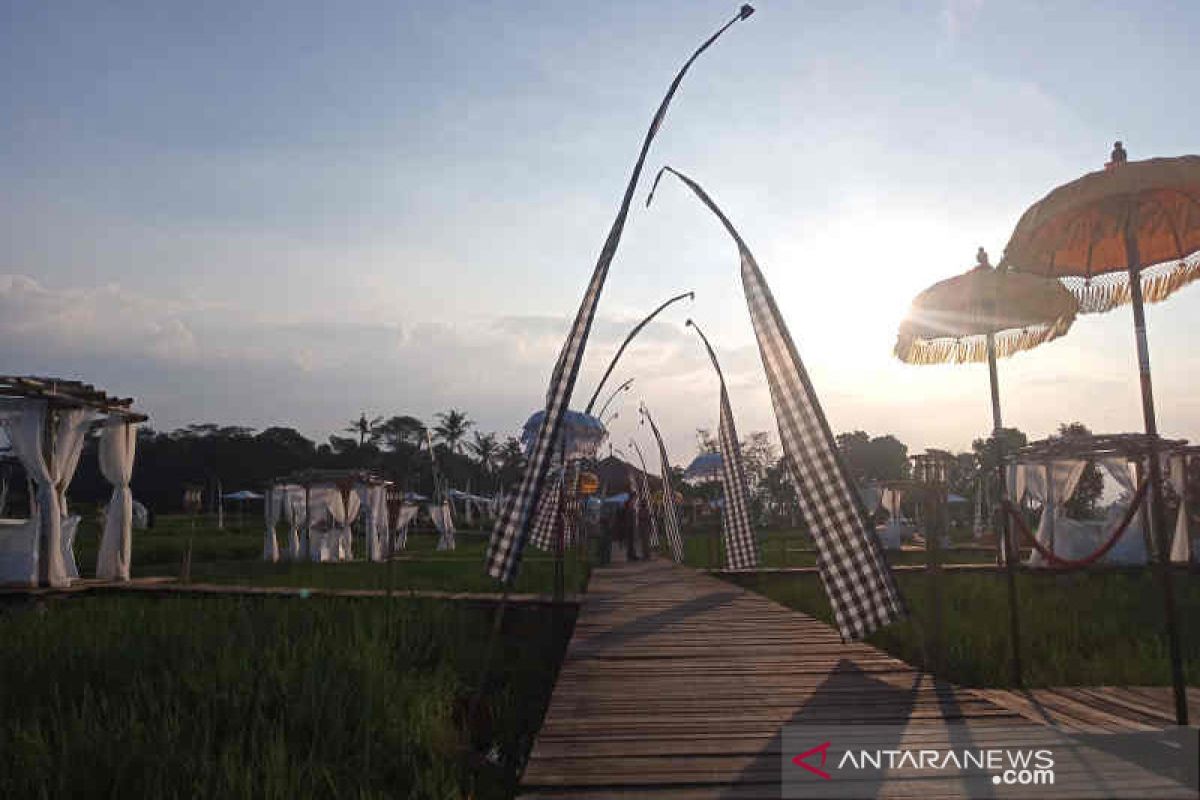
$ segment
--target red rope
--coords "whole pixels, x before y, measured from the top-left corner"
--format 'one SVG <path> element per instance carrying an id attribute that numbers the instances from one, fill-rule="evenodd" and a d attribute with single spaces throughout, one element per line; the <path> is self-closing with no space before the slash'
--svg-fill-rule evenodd
<path id="1" fill-rule="evenodd" d="M 1004 501 L 1004 506 L 1021 532 L 1035 550 L 1039 553 L 1053 566 L 1060 569 L 1071 569 L 1085 567 L 1102 558 L 1116 543 L 1126 530 L 1144 499 L 1148 484 L 1143 480 L 1137 489 L 1123 518 L 1107 541 L 1087 557 L 1080 559 L 1065 559 L 1045 548 L 1030 531 L 1025 521 L 1012 502 Z"/>

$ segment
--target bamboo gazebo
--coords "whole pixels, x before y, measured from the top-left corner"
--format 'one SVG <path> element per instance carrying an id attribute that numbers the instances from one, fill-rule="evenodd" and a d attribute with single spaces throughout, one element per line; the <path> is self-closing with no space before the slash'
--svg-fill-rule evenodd
<path id="1" fill-rule="evenodd" d="M 67 490 L 77 467 L 87 433 L 98 424 L 101 428 L 98 453 L 101 473 L 115 487 L 106 512 L 95 576 L 102 580 L 128 580 L 130 576 L 133 500 L 130 488 L 136 443 L 136 425 L 148 417 L 133 410 L 133 398 L 119 398 L 82 381 L 34 376 L 0 376 L 0 423 L 15 458 L 24 469 L 32 485 L 29 519 L 0 519 L 0 583 L 34 586 L 64 587 L 80 577 L 73 546 L 80 517 L 68 514 Z"/>

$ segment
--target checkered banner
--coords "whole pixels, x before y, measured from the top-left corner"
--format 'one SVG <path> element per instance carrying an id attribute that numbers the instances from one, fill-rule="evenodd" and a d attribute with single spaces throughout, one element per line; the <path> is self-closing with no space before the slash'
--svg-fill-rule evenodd
<path id="1" fill-rule="evenodd" d="M 550 468 L 563 419 L 577 379 L 586 344 L 609 268 L 618 248 L 632 199 L 651 144 L 664 120 L 669 105 L 685 75 L 696 59 L 736 22 L 749 16 L 754 10 L 746 4 L 738 14 L 707 39 L 690 57 L 676 75 L 654 116 L 645 137 L 617 214 L 600 253 L 586 292 L 555 366 L 548 389 L 543 424 L 531 449 L 525 471 L 516 493 L 500 514 L 491 537 L 486 558 L 486 573 L 508 584 L 516 577 L 536 506 Z"/>
<path id="2" fill-rule="evenodd" d="M 722 468 L 721 475 L 724 498 L 722 509 L 722 521 L 726 550 L 726 564 L 729 569 L 752 569 L 758 567 L 758 551 L 756 538 L 751 528 L 747 484 L 736 428 L 724 378 L 714 350 L 700 327 L 689 319 L 687 324 L 694 328 L 701 339 L 711 360 L 720 382 L 719 441 L 722 458 Z"/>
<path id="3" fill-rule="evenodd" d="M 644 471 L 636 474 L 631 468 L 629 481 L 631 489 L 636 498 L 636 506 L 640 513 L 644 511 L 650 530 L 649 541 L 652 548 L 658 548 L 660 544 L 657 523 L 654 513 L 647 479 Z"/>
<path id="4" fill-rule="evenodd" d="M 646 463 L 643 455 L 636 441 L 631 438 L 630 443 L 637 454 L 642 467 L 639 479 L 639 487 L 638 491 L 642 502 L 646 509 L 650 524 L 650 530 L 651 536 L 650 541 L 652 548 L 657 549 L 660 545 L 659 532 L 647 476 Z"/>
<path id="5" fill-rule="evenodd" d="M 664 525 L 667 540 L 671 550 L 673 559 L 678 563 L 683 563 L 683 548 L 674 500 L 674 494 L 670 481 L 670 464 L 662 438 L 648 410 L 643 407 L 642 412 L 649 423 L 658 446 L 660 457 L 662 484 L 662 502 Z"/>
<path id="6" fill-rule="evenodd" d="M 757 541 L 751 526 L 746 478 L 742 461 L 739 443 L 726 388 L 722 381 L 720 396 L 719 438 L 722 455 L 722 481 L 724 496 L 722 511 L 727 567 L 731 569 L 752 569 L 758 567 L 758 554 Z"/>
<path id="7" fill-rule="evenodd" d="M 719 218 L 738 245 L 744 291 L 768 381 L 783 448 L 796 488 L 801 510 L 816 543 L 818 568 L 843 640 L 857 640 L 905 615 L 904 605 L 875 533 L 843 461 L 816 394 L 768 286 L 752 254 L 731 223 L 697 183 L 676 171 L 664 168 L 679 177 Z"/>
<path id="8" fill-rule="evenodd" d="M 554 552 L 556 545 L 556 534 L 560 516 L 560 511 L 563 483 L 563 472 L 559 470 L 556 476 L 549 482 L 539 498 L 533 523 L 531 528 L 530 543 L 542 551 Z"/>

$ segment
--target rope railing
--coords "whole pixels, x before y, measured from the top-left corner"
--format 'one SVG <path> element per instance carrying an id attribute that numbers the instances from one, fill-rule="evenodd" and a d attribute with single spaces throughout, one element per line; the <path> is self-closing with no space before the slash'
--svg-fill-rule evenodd
<path id="1" fill-rule="evenodd" d="M 1084 568 L 1096 562 L 1111 550 L 1123 535 L 1144 501 L 1147 492 L 1148 484 L 1144 479 L 1139 485 L 1124 516 L 1104 544 L 1088 556 L 1080 559 L 1066 559 L 1056 554 L 1037 541 L 1018 509 L 1014 504 L 1006 499 L 1003 504 L 1016 526 L 1036 551 L 1040 554 L 1056 569 L 1065 570 Z"/>

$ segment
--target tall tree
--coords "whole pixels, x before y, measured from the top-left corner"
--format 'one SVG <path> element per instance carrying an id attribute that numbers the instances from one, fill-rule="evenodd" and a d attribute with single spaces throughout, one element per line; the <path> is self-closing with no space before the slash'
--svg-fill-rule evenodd
<path id="1" fill-rule="evenodd" d="M 412 416 L 401 415 L 391 417 L 377 425 L 374 429 L 383 445 L 388 449 L 394 452 L 400 450 L 402 445 L 419 446 L 424 438 L 425 426 L 421 420 Z"/>
<path id="2" fill-rule="evenodd" d="M 477 463 L 486 476 L 491 476 L 499 454 L 499 446 L 497 442 L 497 436 L 494 432 L 485 434 L 475 431 L 472 441 L 467 446 L 471 454 L 475 456 Z"/>
<path id="3" fill-rule="evenodd" d="M 908 476 L 908 463 L 907 446 L 892 435 L 873 437 L 863 431 L 862 430 L 839 434 L 836 438 L 838 446 L 853 477 L 857 480 L 875 481 L 884 480 L 900 480 Z"/>
<path id="4" fill-rule="evenodd" d="M 980 468 L 990 473 L 994 473 L 996 466 L 995 452 L 988 437 L 974 439 L 971 446 Z M 1017 428 L 1001 428 L 1000 437 L 1006 459 L 1010 458 L 1012 454 L 1027 444 L 1028 440 L 1026 434 Z"/>
<path id="5" fill-rule="evenodd" d="M 455 409 L 451 409 L 446 412 L 440 413 L 436 415 L 438 423 L 433 429 L 434 436 L 447 447 L 449 451 L 456 453 L 460 452 L 462 441 L 468 431 L 474 424 L 465 413 Z"/>
<path id="6" fill-rule="evenodd" d="M 508 436 L 499 448 L 497 460 L 499 464 L 498 474 L 502 485 L 506 486 L 520 479 L 526 466 L 524 450 L 519 440 L 513 436 Z"/>
<path id="7" fill-rule="evenodd" d="M 696 428 L 698 455 L 704 455 L 719 452 L 720 446 L 718 439 L 713 434 L 711 429 L 703 428 Z"/>
<path id="8" fill-rule="evenodd" d="M 1097 503 L 1103 492 L 1103 476 L 1096 464 L 1090 461 L 1084 469 L 1071 500 L 1064 504 L 1064 509 L 1069 516 L 1077 518 L 1089 518 L 1097 515 Z M 1067 439 L 1091 436 L 1091 431 L 1080 422 L 1060 423 L 1056 437 Z"/>

